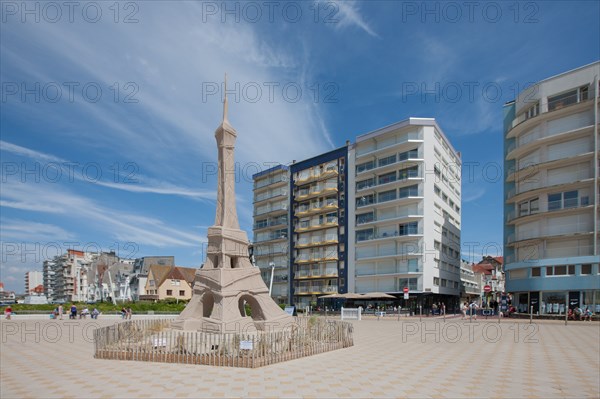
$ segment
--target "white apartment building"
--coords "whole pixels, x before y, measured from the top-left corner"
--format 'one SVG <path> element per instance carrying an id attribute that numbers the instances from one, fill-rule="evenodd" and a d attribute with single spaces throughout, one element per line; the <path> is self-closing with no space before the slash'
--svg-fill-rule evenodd
<path id="1" fill-rule="evenodd" d="M 27 295 L 32 293 L 36 287 L 43 284 L 43 273 L 39 271 L 30 271 L 25 273 L 25 294 Z"/>
<path id="2" fill-rule="evenodd" d="M 595 312 L 600 312 L 599 196 L 599 102 L 598 98 L 600 61 L 544 80 L 519 94 L 516 100 L 505 105 L 505 218 L 504 241 L 505 269 L 507 273 L 507 290 L 513 293 L 513 302 L 520 309 L 527 311 L 533 306 L 534 312 L 563 314 L 570 307 L 589 307 Z"/>
<path id="3" fill-rule="evenodd" d="M 434 303 L 444 302 L 449 310 L 456 306 L 461 292 L 460 255 L 461 205 L 461 158 L 433 118 L 411 118 L 357 137 L 349 152 L 348 172 L 348 291 L 357 293 L 380 292 L 395 294 L 401 299 L 404 288 L 408 288 L 410 297 L 408 306 L 415 306 L 417 302 L 427 308 Z"/>

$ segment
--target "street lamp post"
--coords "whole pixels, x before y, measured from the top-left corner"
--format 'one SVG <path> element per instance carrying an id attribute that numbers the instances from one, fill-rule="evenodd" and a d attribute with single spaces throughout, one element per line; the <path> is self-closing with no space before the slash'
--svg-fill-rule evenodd
<path id="1" fill-rule="evenodd" d="M 271 263 L 270 261 L 269 266 L 271 266 L 271 274 L 270 279 L 269 292 L 269 296 L 271 296 L 272 290 L 273 281 L 274 277 L 274 269 L 275 265 L 272 261 Z"/>

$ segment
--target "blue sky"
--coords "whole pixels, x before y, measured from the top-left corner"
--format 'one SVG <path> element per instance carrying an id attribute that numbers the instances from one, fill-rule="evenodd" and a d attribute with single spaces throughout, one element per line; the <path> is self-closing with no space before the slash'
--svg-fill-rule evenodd
<path id="1" fill-rule="evenodd" d="M 600 59 L 599 2 L 390 2 L 229 2 L 184 2 L 136 1 L 132 2 L 78 2 L 70 9 L 61 4 L 2 2 L 0 44 L 2 189 L 0 195 L 2 253 L 0 278 L 9 290 L 23 291 L 23 274 L 29 270 L 40 270 L 43 259 L 67 248 L 117 250 L 121 256 L 175 255 L 177 265 L 198 267 L 202 262 L 206 228 L 214 223 L 216 150 L 213 132 L 221 120 L 223 73 L 229 76 L 230 121 L 237 130 L 238 211 L 242 228 L 251 232 L 252 215 L 251 175 L 274 164 L 300 160 L 337 147 L 361 134 L 410 117 L 434 117 L 470 168 L 463 171 L 462 241 L 477 249 L 472 255 L 480 259 L 485 244 L 494 256 L 502 240 L 502 181 L 495 176 L 502 164 L 502 105 L 528 84 Z"/>

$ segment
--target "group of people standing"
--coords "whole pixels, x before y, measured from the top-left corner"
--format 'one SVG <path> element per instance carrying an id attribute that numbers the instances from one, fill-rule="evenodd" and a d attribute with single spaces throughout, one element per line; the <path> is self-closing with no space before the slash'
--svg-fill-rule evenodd
<path id="1" fill-rule="evenodd" d="M 466 319 L 467 317 L 467 311 L 476 321 L 477 317 L 477 311 L 479 308 L 478 304 L 473 301 L 469 304 L 468 302 L 463 302 L 460 307 L 460 308 L 462 315 L 462 319 Z"/>
<path id="2" fill-rule="evenodd" d="M 75 319 L 80 318 L 85 318 L 89 315 L 91 318 L 96 319 L 100 313 L 95 307 L 91 313 L 86 305 L 80 312 L 76 305 L 72 304 L 69 310 L 69 319 Z M 64 309 L 62 305 L 60 305 L 54 309 L 50 316 L 53 318 L 57 318 L 61 320 L 63 319 Z"/>

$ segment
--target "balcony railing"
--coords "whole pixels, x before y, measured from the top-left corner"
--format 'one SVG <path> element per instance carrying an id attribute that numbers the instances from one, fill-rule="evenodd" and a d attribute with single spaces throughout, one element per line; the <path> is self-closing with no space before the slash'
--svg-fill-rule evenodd
<path id="1" fill-rule="evenodd" d="M 422 174 L 418 171 L 414 171 L 414 173 L 409 173 L 405 175 L 398 177 L 389 178 L 388 180 L 382 181 L 378 183 L 374 181 L 370 183 L 361 184 L 357 183 L 357 191 L 365 190 L 389 184 L 396 182 L 402 182 L 409 181 L 409 179 L 418 178 L 423 178 Z"/>
<path id="2" fill-rule="evenodd" d="M 506 264 L 518 262 L 529 263 L 527 262 L 533 263 L 543 259 L 563 258 L 583 256 L 590 256 L 594 254 L 594 245 L 585 245 L 571 246 L 559 248 L 552 248 L 544 250 L 539 248 L 537 245 L 520 247 L 518 250 L 523 250 L 523 254 L 520 256 L 514 253 L 508 254 L 505 257 Z"/>
<path id="3" fill-rule="evenodd" d="M 298 278 L 311 278 L 332 277 L 337 277 L 338 273 L 337 269 L 333 268 L 327 268 L 329 269 L 309 270 L 299 270 L 294 274 Z"/>
<path id="4" fill-rule="evenodd" d="M 288 237 L 287 232 L 284 234 L 270 234 L 265 236 L 257 237 L 257 240 L 256 238 L 255 243 L 257 243 L 274 240 L 281 239 L 287 239 Z"/>
<path id="5" fill-rule="evenodd" d="M 575 93 L 574 95 L 553 100 L 547 102 L 547 111 L 538 113 L 538 114 L 529 118 L 526 112 L 525 112 L 516 117 L 512 122 L 511 126 L 511 130 L 527 120 L 536 118 L 540 115 L 556 111 L 569 106 L 575 105 L 582 102 L 588 101 L 589 98 L 593 98 L 593 95 L 588 94 L 582 95 L 584 93 Z"/>
<path id="6" fill-rule="evenodd" d="M 254 184 L 254 188 L 257 189 L 273 184 L 281 182 L 287 182 L 288 180 L 286 176 L 279 176 L 274 178 L 262 180 L 259 181 Z"/>
<path id="7" fill-rule="evenodd" d="M 282 196 L 287 196 L 289 191 L 285 190 L 274 190 L 276 191 L 260 194 L 255 196 L 254 201 L 255 202 L 257 202 L 265 200 Z"/>
<path id="8" fill-rule="evenodd" d="M 387 238 L 407 236 L 418 235 L 423 235 L 422 229 L 414 228 L 409 228 L 408 230 L 401 232 L 397 231 L 393 232 L 375 233 L 361 237 L 357 237 L 356 242 L 370 241 L 373 240 Z"/>
<path id="9" fill-rule="evenodd" d="M 415 212 L 402 212 L 401 214 L 395 215 L 388 217 L 382 217 L 378 218 L 374 217 L 357 218 L 357 225 L 361 225 L 369 223 L 381 222 L 382 221 L 398 219 L 411 217 L 415 217 L 424 216 L 423 209 L 419 209 Z"/>
<path id="10" fill-rule="evenodd" d="M 302 294 L 323 293 L 337 293 L 338 289 L 337 285 L 325 285 L 327 286 L 319 285 L 312 286 L 299 286 L 295 288 L 295 294 Z"/>
<path id="11" fill-rule="evenodd" d="M 323 178 L 334 176 L 338 174 L 338 170 L 337 166 L 330 166 L 325 169 L 321 172 L 322 171 L 314 171 L 311 173 L 299 177 L 295 180 L 296 184 L 302 184 L 306 182 Z"/>
<path id="12" fill-rule="evenodd" d="M 422 140 L 422 138 L 418 132 L 409 132 L 409 133 L 400 138 L 395 142 L 391 144 L 383 145 L 380 147 L 374 149 L 370 149 L 363 152 L 361 151 L 357 151 L 357 157 L 361 157 L 381 150 L 392 147 L 411 141 Z"/>
<path id="13" fill-rule="evenodd" d="M 254 215 L 255 216 L 256 216 L 272 212 L 274 212 L 288 209 L 288 205 L 287 204 L 278 205 L 278 206 L 263 208 L 265 209 L 256 209 Z"/>
<path id="14" fill-rule="evenodd" d="M 423 196 L 421 189 L 413 192 L 408 193 L 408 195 L 398 196 L 388 199 L 388 198 L 376 200 L 371 197 L 364 197 L 357 199 L 356 204 L 357 208 L 364 207 L 371 205 L 392 201 L 397 200 L 412 198 L 418 198 Z"/>
<path id="15" fill-rule="evenodd" d="M 312 221 L 309 224 L 308 222 L 296 224 L 295 229 L 297 231 L 309 230 L 313 228 L 317 228 L 320 227 L 337 225 L 338 223 L 338 218 L 336 217 L 328 217 L 324 219 L 323 218 L 323 223 L 318 220 Z"/>
<path id="16" fill-rule="evenodd" d="M 278 226 L 283 225 L 287 225 L 289 220 L 285 219 L 276 219 L 265 223 L 266 222 L 260 223 L 255 223 L 253 228 L 256 229 L 262 229 L 262 228 Z"/>

